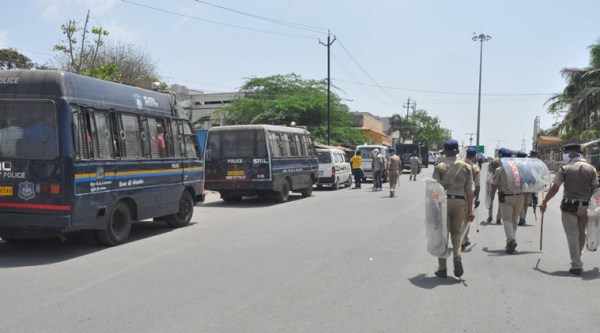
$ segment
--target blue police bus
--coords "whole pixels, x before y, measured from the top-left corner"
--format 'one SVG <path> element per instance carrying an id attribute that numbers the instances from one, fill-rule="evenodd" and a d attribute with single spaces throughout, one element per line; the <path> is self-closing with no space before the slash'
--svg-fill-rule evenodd
<path id="1" fill-rule="evenodd" d="M 203 186 L 204 178 L 203 163 L 195 134 L 184 110 L 178 105 L 174 95 L 132 87 L 65 72 L 40 70 L 30 71 L 0 71 L 0 237 L 7 241 L 26 238 L 37 238 L 53 234 L 61 235 L 74 230 L 92 230 L 99 243 L 111 246 L 125 242 L 129 236 L 132 222 L 148 219 L 162 220 L 172 227 L 181 227 L 190 223 L 195 204 L 204 200 Z"/>
<path id="2" fill-rule="evenodd" d="M 244 196 L 258 196 L 271 198 L 278 202 L 284 202 L 288 200 L 290 192 L 300 192 L 303 198 L 311 196 L 314 184 L 318 183 L 318 164 L 310 134 L 305 128 L 268 125 L 233 125 L 209 128 L 205 156 L 206 181 L 205 188 L 209 190 L 218 191 L 225 202 L 240 202 Z"/>

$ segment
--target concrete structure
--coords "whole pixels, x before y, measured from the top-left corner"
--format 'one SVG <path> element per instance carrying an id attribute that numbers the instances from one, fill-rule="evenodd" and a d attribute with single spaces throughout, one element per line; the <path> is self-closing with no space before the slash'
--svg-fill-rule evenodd
<path id="1" fill-rule="evenodd" d="M 191 120 L 195 125 L 196 128 L 202 128 L 207 129 L 211 127 L 225 125 L 223 117 L 218 111 L 225 106 L 229 105 L 234 99 L 241 98 L 239 92 L 205 93 L 203 91 L 193 90 L 181 85 L 172 85 L 170 89 L 176 93 L 178 101 L 186 110 L 191 110 Z"/>
<path id="2" fill-rule="evenodd" d="M 367 144 L 379 144 L 387 146 L 392 146 L 392 137 L 386 134 L 384 130 L 384 123 L 379 117 L 375 116 L 368 112 L 353 112 L 354 120 L 354 126 L 359 128 L 362 132 Z"/>

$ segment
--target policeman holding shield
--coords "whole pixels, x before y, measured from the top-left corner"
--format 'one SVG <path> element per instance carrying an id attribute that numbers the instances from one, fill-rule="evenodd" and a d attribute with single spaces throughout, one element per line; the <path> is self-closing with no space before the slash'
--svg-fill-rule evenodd
<path id="1" fill-rule="evenodd" d="M 444 153 L 445 157 L 444 161 L 436 164 L 434 169 L 433 178 L 442 184 L 446 192 L 447 198 L 447 223 L 453 248 L 453 253 L 454 275 L 461 278 L 464 272 L 461 256 L 461 245 L 462 239 L 463 221 L 472 222 L 475 216 L 473 210 L 474 190 L 472 170 L 471 166 L 463 160 L 459 160 L 456 156 L 459 151 L 459 145 L 457 140 L 449 140 L 444 143 Z M 447 277 L 447 258 L 438 258 L 439 267 L 435 275 L 443 278 Z"/>
<path id="2" fill-rule="evenodd" d="M 548 201 L 554 197 L 562 184 L 564 184 L 563 197 L 560 208 L 562 212 L 561 216 L 563 227 L 565 231 L 571 260 L 570 274 L 581 275 L 583 270 L 583 265 L 581 257 L 586 238 L 586 228 L 588 220 L 587 211 L 592 193 L 598 188 L 599 184 L 596 173 L 596 169 L 591 165 L 587 163 L 583 156 L 580 144 L 572 144 L 568 144 L 563 147 L 563 159 L 566 164 L 560 167 L 554 179 L 546 197 L 540 206 L 540 211 L 545 212 Z"/>
<path id="3" fill-rule="evenodd" d="M 498 191 L 498 197 L 504 223 L 504 229 L 507 241 L 505 249 L 508 254 L 513 254 L 517 246 L 516 237 L 516 232 L 519 218 L 523 204 L 523 194 L 515 192 L 509 187 L 507 172 L 511 172 L 502 165 L 496 171 L 492 180 L 492 189 Z M 512 157 L 513 155 L 511 150 L 507 149 L 503 149 L 500 157 Z"/>

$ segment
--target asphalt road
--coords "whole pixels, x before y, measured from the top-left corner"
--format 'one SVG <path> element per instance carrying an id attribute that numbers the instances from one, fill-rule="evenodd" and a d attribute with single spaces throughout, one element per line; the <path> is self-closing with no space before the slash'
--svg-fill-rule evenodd
<path id="1" fill-rule="evenodd" d="M 600 285 L 600 253 L 584 253 L 585 272 L 579 277 L 570 275 L 566 240 L 559 216 L 559 195 L 549 204 L 544 223 L 543 248 L 540 252 L 540 214 L 536 222 L 530 209 L 527 225 L 517 230 L 518 251 L 512 255 L 504 253 L 505 238 L 502 226 L 477 222 L 471 229 L 471 246 L 463 255 L 465 273 L 461 280 L 451 275 L 444 279 L 433 276 L 438 260 L 426 252 L 424 217 L 424 183 L 420 179 L 431 174 L 432 168 L 427 168 L 416 182 L 409 182 L 407 173 L 401 177 L 397 197 L 389 199 L 388 184 L 384 184 L 384 191 L 372 192 L 368 183 L 361 189 L 317 190 L 307 199 L 294 194 L 286 204 L 275 204 L 250 198 L 235 204 L 226 204 L 210 193 L 205 204 L 196 207 L 192 226 L 173 230 L 160 223 L 139 223 L 134 226 L 129 243 L 111 248 L 99 247 L 85 234 L 72 234 L 66 243 L 55 240 L 15 243 L 0 242 L 0 332 L 544 332 L 595 331 L 598 326 L 596 299 Z M 486 212 L 480 206 L 478 222 L 484 219 Z"/>

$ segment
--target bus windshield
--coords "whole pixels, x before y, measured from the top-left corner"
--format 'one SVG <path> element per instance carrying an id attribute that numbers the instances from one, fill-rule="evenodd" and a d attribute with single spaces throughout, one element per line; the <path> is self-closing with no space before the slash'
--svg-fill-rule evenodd
<path id="1" fill-rule="evenodd" d="M 0 100 L 0 158 L 6 158 L 36 160 L 52 160 L 56 158 L 58 154 L 57 126 L 56 115 L 56 108 L 54 102 L 47 100 L 14 100 L 8 101 Z"/>

